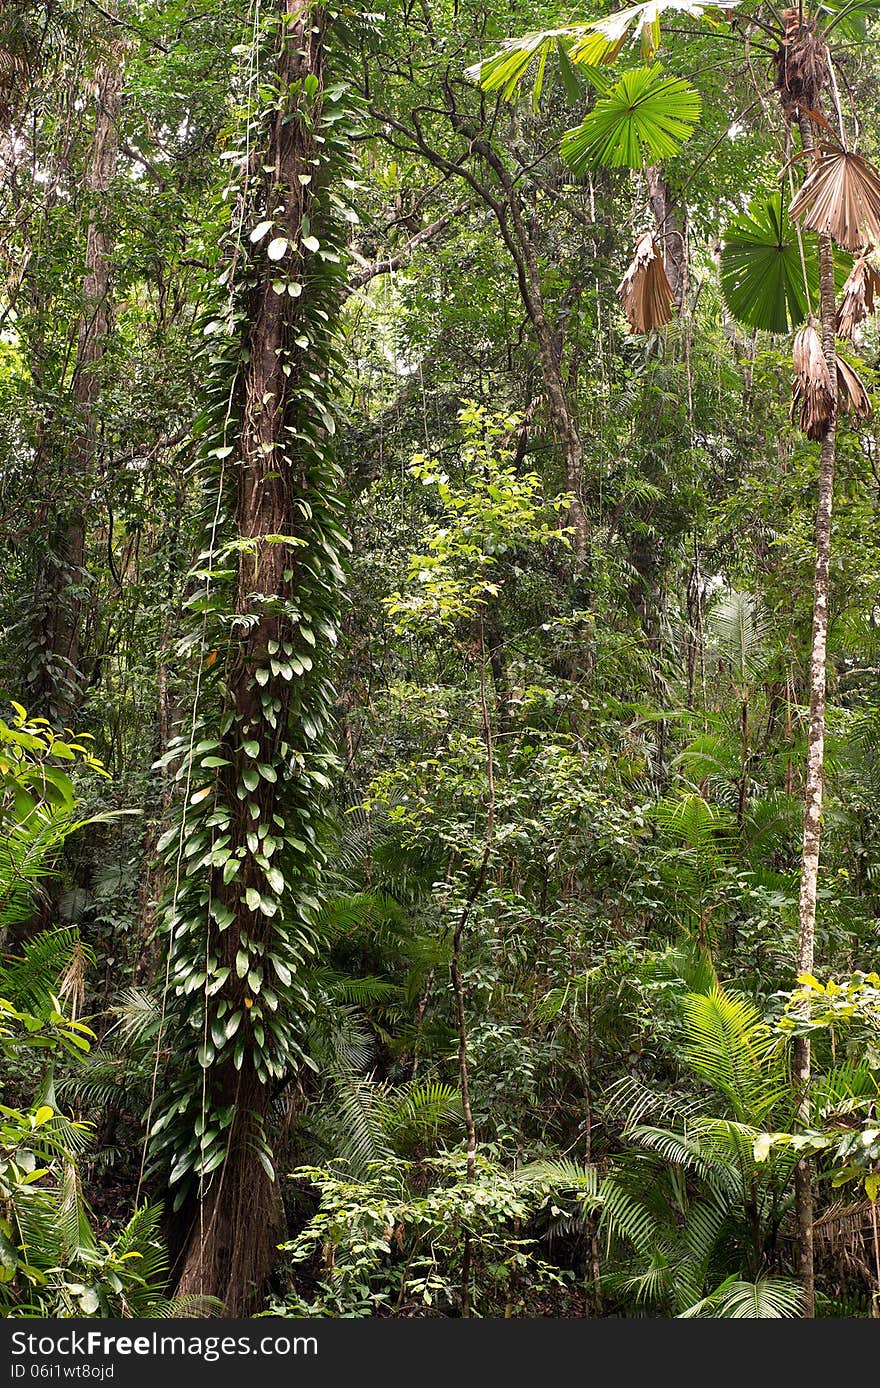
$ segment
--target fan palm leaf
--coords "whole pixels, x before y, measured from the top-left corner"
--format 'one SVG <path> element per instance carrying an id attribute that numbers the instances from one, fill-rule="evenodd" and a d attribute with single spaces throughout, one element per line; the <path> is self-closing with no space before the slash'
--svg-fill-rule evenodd
<path id="1" fill-rule="evenodd" d="M 631 330 L 635 334 L 644 334 L 655 330 L 671 320 L 674 297 L 666 275 L 659 247 L 650 233 L 646 233 L 637 244 L 635 255 L 617 290 L 618 296 Z"/>
<path id="2" fill-rule="evenodd" d="M 855 329 L 865 318 L 874 312 L 875 295 L 880 291 L 880 275 L 868 256 L 863 255 L 857 258 L 849 275 L 843 286 L 841 303 L 837 313 L 836 326 L 837 335 L 852 340 Z"/>
<path id="3" fill-rule="evenodd" d="M 723 233 L 720 270 L 723 296 L 731 315 L 746 326 L 776 333 L 785 333 L 806 319 L 810 303 L 818 301 L 818 267 L 812 244 L 806 245 L 803 263 L 796 231 L 784 207 L 780 193 L 752 201 L 747 211 L 730 222 Z"/>
<path id="4" fill-rule="evenodd" d="M 791 204 L 790 215 L 808 228 L 830 234 L 837 244 L 852 252 L 880 243 L 880 173 L 861 156 L 835 145 L 823 144 L 819 148 L 817 161 Z"/>
<path id="5" fill-rule="evenodd" d="M 856 372 L 844 359 L 836 355 L 837 397 L 840 408 L 857 420 L 866 420 L 871 416 L 873 409 L 866 387 Z"/>
<path id="6" fill-rule="evenodd" d="M 791 418 L 811 440 L 820 441 L 825 435 L 835 412 L 836 402 L 836 389 L 832 382 L 821 339 L 811 319 L 796 335 L 793 356 L 794 375 L 792 389 Z"/>
<path id="7" fill-rule="evenodd" d="M 626 71 L 612 89 L 600 97 L 578 126 L 568 131 L 563 138 L 561 149 L 563 160 L 579 175 L 596 166 L 641 168 L 645 162 L 657 162 L 674 154 L 691 135 L 700 115 L 700 95 L 683 80 L 664 74 L 660 68 L 655 66 Z"/>

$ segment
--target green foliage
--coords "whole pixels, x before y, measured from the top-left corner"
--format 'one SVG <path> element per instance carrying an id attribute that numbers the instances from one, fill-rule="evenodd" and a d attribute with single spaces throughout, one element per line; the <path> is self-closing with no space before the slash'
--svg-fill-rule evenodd
<path id="1" fill-rule="evenodd" d="M 685 1067 L 709 1088 L 704 1108 L 673 1128 L 641 1123 L 642 1103 L 632 1126 L 624 1128 L 624 1152 L 600 1185 L 594 1200 L 610 1243 L 630 1251 L 630 1266 L 611 1272 L 606 1279 L 613 1295 L 686 1316 L 776 1316 L 796 1314 L 800 1295 L 798 1285 L 772 1271 L 773 1248 L 788 1207 L 795 1159 L 791 1153 L 778 1153 L 772 1163 L 759 1164 L 753 1150 L 757 1134 L 770 1114 L 784 1112 L 793 1105 L 778 1039 L 752 1006 L 712 983 L 707 992 L 685 993 L 681 999 L 683 1032 L 676 1044 Z"/>
<path id="2" fill-rule="evenodd" d="M 497 53 L 468 69 L 468 75 L 487 91 L 500 91 L 505 101 L 513 98 L 522 79 L 534 60 L 538 58 L 538 72 L 535 82 L 535 100 L 539 99 L 548 57 L 558 53 L 562 61 L 588 68 L 614 63 L 620 55 L 635 51 L 642 59 L 653 57 L 661 42 L 661 17 L 681 14 L 715 23 L 727 17 L 722 7 L 685 0 L 646 0 L 646 2 L 614 12 L 608 17 L 562 28 L 526 34 L 506 41 Z"/>
<path id="3" fill-rule="evenodd" d="M 821 1158 L 820 1170 L 830 1178 L 832 1189 L 858 1182 L 871 1203 L 880 1198 L 880 1128 L 877 1124 L 876 1108 L 880 1090 L 877 1074 L 880 1064 L 876 1043 L 880 1020 L 880 976 L 858 972 L 840 984 L 832 978 L 825 985 L 808 973 L 798 976 L 798 986 L 788 993 L 775 1030 L 785 1037 L 808 1036 L 818 1042 L 825 1032 L 831 1040 L 834 1055 L 836 1037 L 842 1033 L 848 1040 L 849 1063 L 823 1076 L 810 1094 L 807 1120 L 798 1131 L 763 1133 L 754 1144 L 754 1158 L 761 1163 L 781 1149 Z"/>
<path id="4" fill-rule="evenodd" d="M 802 1293 L 799 1284 L 790 1279 L 766 1276 L 751 1282 L 744 1282 L 732 1277 L 708 1296 L 681 1314 L 682 1318 L 704 1317 L 723 1318 L 788 1318 L 800 1316 L 802 1309 Z"/>
<path id="5" fill-rule="evenodd" d="M 673 154 L 691 135 L 700 115 L 699 94 L 683 80 L 670 77 L 655 66 L 626 71 L 613 88 L 601 95 L 579 126 L 567 132 L 561 144 L 562 157 L 575 174 L 582 175 L 591 167 L 606 166 L 639 169 L 646 162 L 656 162 Z"/>
<path id="6" fill-rule="evenodd" d="M 513 436 L 520 422 L 517 416 L 493 415 L 473 402 L 460 409 L 459 419 L 465 433 L 461 453 L 462 482 L 458 485 L 421 454 L 415 457 L 410 472 L 425 487 L 436 487 L 442 520 L 433 526 L 426 551 L 409 557 L 410 594 L 396 593 L 384 603 L 390 615 L 396 618 L 399 631 L 452 623 L 473 615 L 501 590 L 495 575 L 500 559 L 523 547 L 567 543 L 567 533 L 553 520 L 569 501 L 564 494 L 545 502 L 539 477 L 533 471 L 520 476 L 511 465 L 512 452 L 504 443 Z"/>
<path id="7" fill-rule="evenodd" d="M 784 333 L 804 322 L 811 307 L 817 305 L 819 290 L 815 243 L 805 236 L 800 237 L 790 221 L 781 191 L 770 197 L 758 199 L 751 204 L 748 211 L 730 221 L 723 234 L 721 262 L 721 283 L 727 305 L 734 316 L 747 326 L 777 333 Z"/>
<path id="8" fill-rule="evenodd" d="M 95 1036 L 90 1027 L 64 1013 L 62 996 L 81 1003 L 84 969 L 90 956 L 73 929 L 43 931 L 0 960 L 0 1055 L 7 1071 L 25 1073 L 38 1095 L 28 1107 L 0 1106 L 0 1314 L 20 1316 L 156 1316 L 200 1309 L 197 1302 L 175 1302 L 167 1298 L 168 1260 L 158 1231 L 161 1205 L 143 1206 L 112 1240 L 99 1240 L 82 1191 L 81 1158 L 88 1141 L 89 1127 L 60 1113 L 54 1087 L 54 1067 L 68 1057 L 80 1064 Z M 9 803 L 4 804 L 6 832 L 16 834 L 16 851 L 0 861 L 0 900 L 17 902 L 17 912 L 7 911 L 6 921 L 26 919 L 33 887 L 47 872 L 46 856 L 77 828 L 73 784 L 44 760 L 62 745 L 72 761 L 77 750 L 90 765 L 98 766 L 83 747 L 71 747 L 55 738 L 44 722 L 29 725 L 18 705 L 15 733 L 6 728 L 4 773 L 10 801 L 27 786 L 21 821 L 13 821 Z M 26 845 L 30 876 L 22 871 L 19 846 Z M 54 794 L 64 790 L 60 811 Z"/>
<path id="9" fill-rule="evenodd" d="M 813 1167 L 820 1313 L 870 1314 L 877 1170 L 876 968 L 880 943 L 880 722 L 876 449 L 870 421 L 839 429 L 829 599 L 828 717 L 815 980 L 792 984 L 808 712 L 817 450 L 791 429 L 789 332 L 817 305 L 816 239 L 789 226 L 787 185 L 799 176 L 768 63 L 780 40 L 779 16 L 679 1 L 561 15 L 541 0 L 511 17 L 489 5 L 401 5 L 332 19 L 324 100 L 276 90 L 274 12 L 244 32 L 241 12 L 216 0 L 113 6 L 0 4 L 0 119 L 3 129 L 0 391 L 0 685 L 19 694 L 0 722 L 0 1010 L 3 1309 L 13 1314 L 157 1314 L 172 1304 L 155 1210 L 178 1203 L 181 1226 L 211 1232 L 210 1204 L 240 1178 L 249 1199 L 274 1175 L 289 1224 L 270 1304 L 281 1314 L 409 1316 L 477 1315 L 758 1318 L 801 1314 L 791 1172 L 805 1153 Z M 262 309 L 284 318 L 287 434 L 262 475 L 297 503 L 257 537 L 239 513 L 247 423 L 272 404 L 247 394 Z M 805 9 L 831 41 L 845 140 L 878 163 L 876 0 Z M 682 305 L 672 324 L 642 341 L 625 333 L 617 293 L 634 234 L 654 233 Z M 300 227 L 272 199 L 266 132 L 299 111 L 324 141 L 293 191 Z M 124 89 L 104 193 L 93 186 L 98 76 L 124 46 Z M 454 931 L 467 913 L 459 960 L 478 1173 L 466 1182 L 456 1003 L 449 977 Z M 106 236 L 109 322 L 89 357 L 85 257 Z M 809 1115 L 792 1083 L 791 1038 L 811 1039 Z M 855 328 L 859 356 L 875 360 L 877 324 L 869 313 Z M 575 492 L 587 522 L 582 556 L 567 529 Z M 154 1202 L 127 1228 L 136 1185 Z"/>
<path id="10" fill-rule="evenodd" d="M 284 1249 L 293 1265 L 310 1263 L 321 1249 L 329 1272 L 320 1278 L 313 1302 L 295 1298 L 282 1303 L 285 1314 L 364 1316 L 374 1314 L 384 1304 L 392 1303 L 397 1310 L 450 1311 L 459 1302 L 461 1270 L 471 1258 L 475 1315 L 502 1314 L 523 1278 L 535 1289 L 565 1285 L 565 1276 L 538 1255 L 534 1240 L 518 1232 L 533 1213 L 552 1199 L 555 1172 L 533 1177 L 525 1184 L 486 1157 L 478 1157 L 475 1182 L 467 1182 L 462 1157 L 445 1155 L 432 1158 L 422 1169 L 392 1157 L 370 1167 L 365 1180 L 357 1181 L 317 1169 L 299 1169 L 293 1177 L 314 1187 L 321 1197 L 318 1209 L 299 1234 Z"/>

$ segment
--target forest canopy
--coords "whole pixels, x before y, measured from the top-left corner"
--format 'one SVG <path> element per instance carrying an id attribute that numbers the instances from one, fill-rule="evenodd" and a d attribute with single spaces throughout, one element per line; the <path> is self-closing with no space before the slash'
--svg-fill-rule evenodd
<path id="1" fill-rule="evenodd" d="M 876 416 L 880 290 L 880 0 L 832 0 L 779 10 L 762 0 L 652 0 L 624 9 L 596 0 L 564 12 L 543 0 L 393 0 L 380 11 L 287 0 L 0 0 L 0 1316 L 13 1317 L 874 1318 L 880 1313 L 880 489 Z"/>

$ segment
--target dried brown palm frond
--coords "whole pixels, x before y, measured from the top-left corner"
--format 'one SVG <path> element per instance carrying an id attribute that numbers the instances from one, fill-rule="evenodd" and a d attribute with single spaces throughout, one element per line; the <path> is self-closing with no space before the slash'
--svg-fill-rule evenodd
<path id="1" fill-rule="evenodd" d="M 645 233 L 637 243 L 634 257 L 616 292 L 633 334 L 643 334 L 659 328 L 671 320 L 674 296 L 666 275 L 659 247 L 650 233 Z"/>
<path id="2" fill-rule="evenodd" d="M 856 260 L 850 273 L 843 286 L 841 303 L 836 318 L 836 331 L 839 336 L 852 340 L 855 328 L 870 314 L 874 314 L 874 295 L 880 293 L 880 274 L 867 256 L 863 255 Z"/>
<path id="3" fill-rule="evenodd" d="M 66 999 L 71 1020 L 76 1021 L 82 1007 L 85 995 L 85 984 L 88 961 L 85 948 L 79 940 L 75 944 L 68 962 L 58 983 L 58 992 L 60 997 Z"/>
<path id="4" fill-rule="evenodd" d="M 793 219 L 801 219 L 805 228 L 830 233 L 839 245 L 851 251 L 880 242 L 880 175 L 865 159 L 838 146 L 824 144 L 819 147 L 818 160 L 792 202 L 790 212 Z"/>
<path id="5" fill-rule="evenodd" d="M 777 72 L 775 84 L 784 110 L 789 120 L 795 120 L 799 111 L 817 110 L 822 90 L 828 79 L 827 52 L 825 42 L 816 29 L 815 20 L 806 17 L 796 8 L 782 10 L 783 36 L 774 59 Z"/>
<path id="6" fill-rule="evenodd" d="M 858 1200 L 847 1203 L 841 1200 L 831 1205 L 828 1210 L 816 1219 L 814 1225 L 815 1241 L 825 1247 L 839 1246 L 841 1242 L 850 1242 L 867 1233 L 870 1228 L 870 1216 L 871 1202 L 867 1200 Z"/>
<path id="7" fill-rule="evenodd" d="M 840 408 L 855 418 L 863 420 L 869 418 L 873 408 L 866 388 L 857 373 L 838 355 L 836 359 L 837 373 L 837 396 Z"/>
<path id="8" fill-rule="evenodd" d="M 836 395 L 819 335 L 811 320 L 795 336 L 793 356 L 794 375 L 790 416 L 810 439 L 819 441 L 823 438 L 835 414 Z"/>

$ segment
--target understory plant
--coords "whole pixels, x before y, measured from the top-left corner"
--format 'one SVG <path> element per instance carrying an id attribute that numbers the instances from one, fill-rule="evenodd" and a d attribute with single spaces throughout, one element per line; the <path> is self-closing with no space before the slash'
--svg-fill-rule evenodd
<path id="1" fill-rule="evenodd" d="M 204 1305 L 168 1300 L 169 1263 L 159 1228 L 161 1206 L 143 1204 L 122 1228 L 102 1237 L 83 1190 L 83 1157 L 90 1143 L 90 1126 L 65 1115 L 56 1096 L 56 1081 L 88 1054 L 95 1033 L 78 1016 L 84 1001 L 90 953 L 74 928 L 32 927 L 36 896 L 44 896 L 57 857 L 66 839 L 86 822 L 78 817 L 76 786 L 64 763 L 100 772 L 100 763 L 74 734 L 57 734 L 45 719 L 32 719 L 15 703 L 10 720 L 0 720 L 0 929 L 26 934 L 18 944 L 7 939 L 0 960 L 0 1054 L 10 1103 L 0 1104 L 0 1315 L 55 1317 L 86 1316 L 155 1316 L 204 1309 Z"/>
<path id="2" fill-rule="evenodd" d="M 296 1289 L 284 1302 L 285 1314 L 350 1316 L 454 1314 L 460 1304 L 462 1276 L 469 1276 L 468 1312 L 476 1316 L 524 1315 L 523 1304 L 533 1305 L 549 1294 L 555 1303 L 572 1281 L 571 1274 L 545 1258 L 530 1225 L 535 1213 L 551 1201 L 554 1180 L 519 1182 L 511 1171 L 482 1153 L 477 1153 L 471 1173 L 463 1153 L 445 1152 L 418 1162 L 392 1157 L 370 1165 L 361 1180 L 327 1169 L 301 1168 L 293 1174 L 318 1192 L 319 1207 L 295 1239 L 283 1246 L 297 1274 Z"/>

